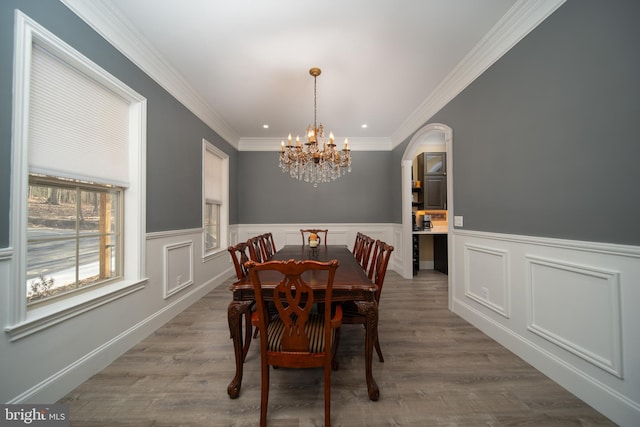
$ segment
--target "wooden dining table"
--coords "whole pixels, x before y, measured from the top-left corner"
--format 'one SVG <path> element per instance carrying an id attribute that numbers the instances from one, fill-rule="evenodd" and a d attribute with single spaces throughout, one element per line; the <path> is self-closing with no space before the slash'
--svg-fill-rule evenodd
<path id="1" fill-rule="evenodd" d="M 302 260 L 311 259 L 325 262 L 336 258 L 340 263 L 334 279 L 332 298 L 334 302 L 353 301 L 362 315 L 366 317 L 364 354 L 365 358 L 365 376 L 369 398 L 374 401 L 379 400 L 379 390 L 372 374 L 372 357 L 378 321 L 378 307 L 375 297 L 377 286 L 370 280 L 349 249 L 342 245 L 322 245 L 313 249 L 305 245 L 287 245 L 275 253 L 271 260 Z M 228 307 L 228 321 L 235 354 L 236 373 L 227 390 L 230 398 L 237 398 L 240 394 L 243 372 L 243 364 L 250 338 L 246 336 L 243 344 L 243 332 L 242 319 L 248 319 L 247 313 L 250 313 L 255 302 L 254 288 L 249 275 L 229 286 L 234 296 Z M 314 289 L 315 298 L 323 299 L 327 281 L 310 275 L 302 278 Z M 267 300 L 273 298 L 272 291 L 277 283 L 276 275 L 271 282 L 268 277 L 261 277 L 263 294 Z M 245 334 L 250 335 L 250 330 L 245 329 Z"/>

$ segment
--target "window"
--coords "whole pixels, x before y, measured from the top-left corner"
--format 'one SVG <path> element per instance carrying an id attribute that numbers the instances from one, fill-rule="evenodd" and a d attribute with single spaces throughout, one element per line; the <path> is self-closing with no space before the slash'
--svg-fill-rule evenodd
<path id="1" fill-rule="evenodd" d="M 28 305 L 66 295 L 71 292 L 121 279 L 122 269 L 122 210 L 122 188 L 84 183 L 79 183 L 45 177 L 31 176 L 29 185 L 28 206 L 26 293 Z"/>
<path id="2" fill-rule="evenodd" d="M 220 223 L 219 220 L 221 203 L 213 201 L 207 200 L 205 204 L 205 222 L 204 226 L 205 238 L 205 252 L 209 252 L 219 248 Z"/>
<path id="3" fill-rule="evenodd" d="M 205 256 L 214 253 L 225 246 L 227 242 L 226 233 L 228 222 L 228 156 L 223 152 L 205 140 L 203 140 L 203 252 Z"/>
<path id="4" fill-rule="evenodd" d="M 14 340 L 143 288 L 145 283 L 144 272 L 145 219 L 144 204 L 146 105 L 145 99 L 21 12 L 15 11 L 14 80 L 11 239 L 15 252 L 11 265 L 13 279 L 10 294 L 12 313 L 6 330 Z"/>

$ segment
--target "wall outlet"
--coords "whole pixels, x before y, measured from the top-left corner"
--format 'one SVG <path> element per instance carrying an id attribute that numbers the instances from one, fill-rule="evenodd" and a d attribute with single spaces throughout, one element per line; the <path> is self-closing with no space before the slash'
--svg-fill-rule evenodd
<path id="1" fill-rule="evenodd" d="M 463 216 L 454 216 L 454 226 L 461 227 L 463 227 Z"/>
<path id="2" fill-rule="evenodd" d="M 182 277 L 181 275 L 177 275 L 176 285 L 178 285 L 179 286 L 182 282 Z"/>
<path id="3" fill-rule="evenodd" d="M 489 298 L 489 289 L 487 287 L 483 287 L 481 288 L 482 292 L 482 297 L 486 300 L 490 299 Z"/>

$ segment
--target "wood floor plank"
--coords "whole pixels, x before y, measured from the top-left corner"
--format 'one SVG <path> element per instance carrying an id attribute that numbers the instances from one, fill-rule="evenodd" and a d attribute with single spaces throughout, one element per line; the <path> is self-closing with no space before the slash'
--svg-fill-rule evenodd
<path id="1" fill-rule="evenodd" d="M 447 276 L 434 271 L 422 271 L 412 280 L 405 280 L 393 271 L 388 271 L 381 303 L 379 333 L 385 363 L 380 363 L 374 353 L 373 372 L 380 389 L 380 401 L 369 401 L 364 376 L 364 330 L 361 325 L 344 325 L 339 351 L 340 370 L 332 373 L 332 426 L 612 426 L 612 422 L 462 319 L 447 309 Z M 254 426 L 258 424 L 260 405 L 260 376 L 258 344 L 253 342 L 246 360 L 241 395 L 236 399 L 229 399 L 226 388 L 235 371 L 233 352 L 227 324 L 227 306 L 231 297 L 226 283 L 211 292 L 59 401 L 69 404 L 71 426 L 98 426 Z M 271 427 L 302 427 L 323 425 L 322 370 L 272 369 L 268 416 Z"/>

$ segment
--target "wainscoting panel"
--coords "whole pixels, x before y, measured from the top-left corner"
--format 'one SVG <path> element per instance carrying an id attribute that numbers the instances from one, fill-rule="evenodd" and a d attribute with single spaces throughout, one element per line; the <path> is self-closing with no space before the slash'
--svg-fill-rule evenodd
<path id="1" fill-rule="evenodd" d="M 164 246 L 164 264 L 165 268 L 164 283 L 164 297 L 165 299 L 174 294 L 194 283 L 193 282 L 193 267 L 194 263 L 193 256 L 193 241 L 185 241 Z"/>
<path id="2" fill-rule="evenodd" d="M 528 323 L 529 330 L 622 379 L 620 283 L 618 272 L 527 256 L 528 279 L 527 284 L 529 298 Z M 566 316 L 566 312 L 571 312 L 571 316 Z"/>
<path id="3" fill-rule="evenodd" d="M 459 315 L 621 426 L 635 426 L 640 425 L 640 309 L 640 247 L 492 233 L 455 229 L 452 235 L 449 269 L 451 308 Z"/>
<path id="4" fill-rule="evenodd" d="M 464 246 L 465 280 L 465 295 L 471 299 L 505 317 L 509 319 L 509 288 L 508 255 L 506 251 L 468 244 Z"/>

